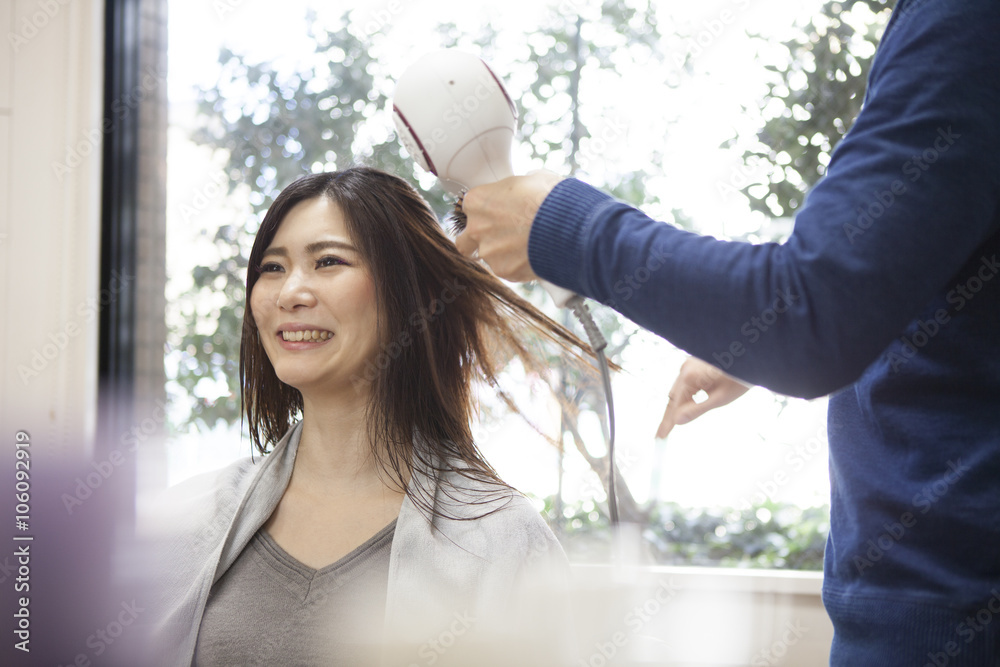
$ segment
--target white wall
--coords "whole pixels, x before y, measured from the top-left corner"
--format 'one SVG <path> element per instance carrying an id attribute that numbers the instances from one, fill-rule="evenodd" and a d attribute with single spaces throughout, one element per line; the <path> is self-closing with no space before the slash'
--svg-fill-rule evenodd
<path id="1" fill-rule="evenodd" d="M 96 408 L 97 316 L 99 263 L 103 61 L 103 2 L 99 0 L 3 0 L 0 4 L 0 122 L 0 350 L 0 420 L 4 440 L 12 440 L 17 430 L 29 432 L 34 453 L 88 452 L 92 446 Z"/>

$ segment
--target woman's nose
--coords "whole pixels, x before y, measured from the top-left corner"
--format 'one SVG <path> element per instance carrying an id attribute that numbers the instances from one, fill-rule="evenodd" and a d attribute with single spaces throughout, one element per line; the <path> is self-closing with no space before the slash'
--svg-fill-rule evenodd
<path id="1" fill-rule="evenodd" d="M 283 310 L 291 310 L 298 307 L 308 307 L 316 304 L 316 299 L 308 278 L 298 271 L 292 271 L 284 282 L 278 295 L 277 306 Z"/>

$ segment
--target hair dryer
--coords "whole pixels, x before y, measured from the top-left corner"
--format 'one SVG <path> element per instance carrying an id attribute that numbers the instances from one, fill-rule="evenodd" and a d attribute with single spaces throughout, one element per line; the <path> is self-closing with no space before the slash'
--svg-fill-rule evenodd
<path id="1" fill-rule="evenodd" d="M 517 122 L 516 107 L 498 78 L 483 60 L 465 52 L 449 49 L 429 53 L 410 66 L 399 79 L 393 100 L 393 120 L 402 143 L 421 167 L 437 176 L 445 190 L 454 196 L 461 197 L 468 189 L 512 177 L 511 149 Z M 576 294 L 542 280 L 542 284 L 560 308 L 566 305 Z"/>

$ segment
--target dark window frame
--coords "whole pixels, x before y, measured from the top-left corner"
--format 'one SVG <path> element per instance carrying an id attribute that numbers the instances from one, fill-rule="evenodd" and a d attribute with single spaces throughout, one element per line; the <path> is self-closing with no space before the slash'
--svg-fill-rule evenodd
<path id="1" fill-rule="evenodd" d="M 110 435 L 124 432 L 133 421 L 136 341 L 136 288 L 134 280 L 121 280 L 125 276 L 135 276 L 139 186 L 139 113 L 117 114 L 114 108 L 133 91 L 138 89 L 140 77 L 140 0 L 107 0 L 105 11 L 103 126 L 100 287 L 101 305 L 99 320 L 98 386 L 98 434 L 95 455 L 107 454 L 115 445 Z"/>

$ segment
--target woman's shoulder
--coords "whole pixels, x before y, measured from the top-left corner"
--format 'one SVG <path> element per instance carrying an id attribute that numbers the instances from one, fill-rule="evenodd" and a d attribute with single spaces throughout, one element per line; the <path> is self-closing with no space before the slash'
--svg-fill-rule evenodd
<path id="1" fill-rule="evenodd" d="M 567 558 L 558 540 L 533 502 L 518 491 L 508 487 L 508 499 L 494 511 L 476 520 L 479 524 L 477 531 L 488 538 L 495 546 L 495 551 L 518 556 L 522 560 L 522 567 L 537 560 L 563 562 Z"/>
<path id="2" fill-rule="evenodd" d="M 531 522 L 536 518 L 540 519 L 540 514 L 527 497 L 512 487 L 497 479 L 492 479 L 478 472 L 464 472 L 455 467 L 433 473 L 434 504 L 442 515 L 461 520 L 483 520 L 496 515 L 502 516 L 504 521 L 524 521 Z"/>
<path id="3" fill-rule="evenodd" d="M 435 519 L 435 526 L 471 551 L 491 560 L 500 555 L 525 557 L 546 554 L 561 559 L 565 558 L 558 541 L 532 500 L 510 486 L 493 481 L 467 477 L 454 471 L 441 476 L 437 486 L 435 508 L 440 516 Z"/>

